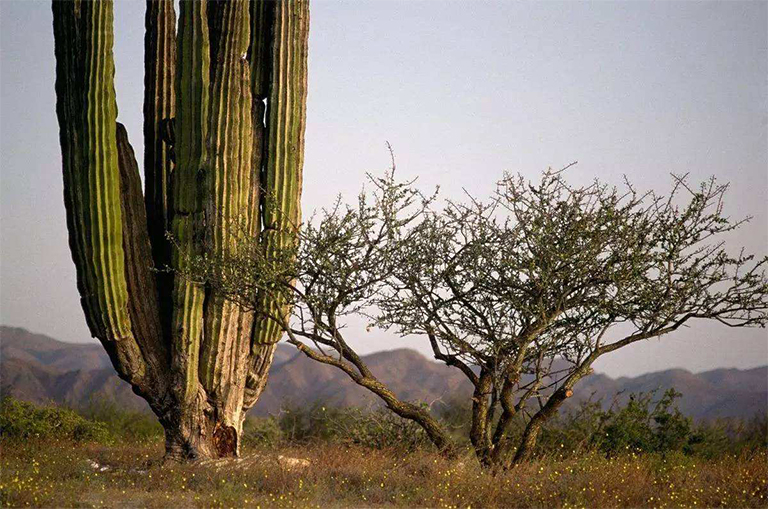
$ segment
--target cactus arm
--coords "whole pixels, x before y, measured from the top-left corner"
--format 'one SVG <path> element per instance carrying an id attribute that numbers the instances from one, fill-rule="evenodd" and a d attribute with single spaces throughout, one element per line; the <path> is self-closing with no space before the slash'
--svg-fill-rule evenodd
<path id="1" fill-rule="evenodd" d="M 152 249 L 152 257 L 155 267 L 162 270 L 170 266 L 171 246 L 165 234 L 171 227 L 172 199 L 171 195 L 172 147 L 164 139 L 162 129 L 175 117 L 176 41 L 176 18 L 173 0 L 146 0 L 145 32 L 144 125 L 144 147 L 145 197 L 147 222 Z M 170 338 L 171 314 L 171 297 L 173 286 L 173 275 L 169 272 L 158 272 L 157 277 L 164 338 Z"/>
<path id="2" fill-rule="evenodd" d="M 289 232 L 291 228 L 298 227 L 301 216 L 300 203 L 303 161 L 304 136 L 306 120 L 307 68 L 309 21 L 309 0 L 290 0 L 276 3 L 274 7 L 271 52 L 271 65 L 267 109 L 265 165 L 261 182 L 264 189 L 262 212 L 265 231 L 264 246 L 267 256 L 284 248 L 292 240 Z M 273 320 L 258 320 L 254 330 L 253 342 L 254 354 L 259 345 L 276 343 L 282 335 L 279 325 Z M 275 299 L 264 298 L 265 312 L 271 316 L 286 315 L 289 310 L 286 304 Z"/>
<path id="3" fill-rule="evenodd" d="M 261 0 L 252 0 L 250 4 L 251 39 L 248 54 L 251 67 L 253 143 L 252 158 L 252 167 L 254 171 L 254 195 L 252 201 L 256 209 L 254 220 L 254 233 L 258 234 L 261 228 L 262 198 L 264 191 L 262 187 L 262 172 L 266 151 L 265 102 L 268 95 L 271 70 L 273 28 L 276 2 Z M 251 349 L 243 399 L 243 415 L 256 403 L 264 389 L 277 342 L 257 342 L 259 337 L 266 334 L 262 331 L 266 324 L 262 316 L 255 316 L 252 334 Z"/>
<path id="4" fill-rule="evenodd" d="M 252 18 L 253 41 L 267 39 L 266 52 L 258 52 L 252 42 L 252 82 L 255 98 L 266 93 L 268 99 L 265 131 L 263 137 L 261 188 L 262 239 L 266 255 L 278 252 L 291 241 L 290 228 L 298 227 L 301 218 L 300 201 L 303 164 L 304 134 L 306 122 L 307 68 L 309 21 L 309 0 L 286 0 L 278 2 L 257 2 L 251 12 L 262 19 Z M 263 316 L 287 316 L 289 309 L 286 303 L 264 295 L 261 316 L 255 321 L 251 343 L 251 354 L 243 404 L 246 411 L 255 404 L 264 388 L 276 344 L 282 336 L 282 330 L 276 322 Z M 261 113 L 254 110 L 255 140 L 257 139 Z M 262 102 L 254 100 L 254 106 Z"/>
<path id="5" fill-rule="evenodd" d="M 117 123 L 116 140 L 120 181 L 123 242 L 128 308 L 133 334 L 142 352 L 147 367 L 156 383 L 152 393 L 163 394 L 167 382 L 166 375 L 169 365 L 168 351 L 163 339 L 155 278 L 151 270 L 151 249 L 141 180 L 138 165 L 125 128 L 122 124 Z"/>
<path id="6" fill-rule="evenodd" d="M 70 246 L 77 271 L 78 287 L 86 319 L 92 334 L 102 342 L 120 376 L 129 382 L 153 404 L 152 388 L 158 381 L 154 379 L 156 372 L 148 370 L 146 360 L 132 328 L 126 274 L 121 186 L 116 127 L 117 108 L 114 89 L 113 34 L 112 29 L 113 15 L 112 2 L 54 2 L 53 7 L 56 72 L 57 115 L 60 127 L 65 197 Z"/>
<path id="7" fill-rule="evenodd" d="M 215 19 L 209 14 L 211 45 L 216 47 L 215 63 L 212 59 L 212 78 L 210 102 L 209 157 L 210 164 L 205 183 L 206 194 L 206 250 L 209 256 L 221 256 L 237 248 L 237 242 L 242 236 L 242 228 L 251 229 L 257 208 L 253 203 L 252 136 L 250 67 L 246 57 L 250 37 L 248 0 L 232 0 L 219 4 Z M 215 290 L 207 296 L 204 308 L 205 324 L 199 370 L 201 382 L 207 393 L 216 403 L 217 413 L 227 426 L 238 427 L 242 405 L 242 392 L 228 390 L 231 386 L 242 387 L 246 377 L 253 313 L 244 311 Z"/>
<path id="8" fill-rule="evenodd" d="M 177 162 L 173 177 L 173 203 L 172 232 L 176 242 L 172 255 L 172 264 L 175 269 L 183 269 L 184 256 L 201 254 L 205 217 L 203 206 L 203 188 L 201 183 L 205 178 L 207 160 L 206 143 L 208 128 L 209 82 L 209 39 L 207 21 L 206 2 L 193 2 L 183 1 L 181 5 L 178 37 L 176 142 L 175 147 Z M 176 380 L 174 384 L 177 399 L 190 400 L 199 394 L 198 364 L 200 347 L 203 331 L 203 308 L 205 293 L 202 285 L 175 277 L 172 298 L 173 307 L 172 320 L 172 369 Z"/>

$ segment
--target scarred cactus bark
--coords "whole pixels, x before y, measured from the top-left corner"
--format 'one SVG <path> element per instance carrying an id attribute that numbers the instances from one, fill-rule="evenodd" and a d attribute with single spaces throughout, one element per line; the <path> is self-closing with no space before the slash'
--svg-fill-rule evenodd
<path id="1" fill-rule="evenodd" d="M 182 1 L 178 29 L 172 0 L 147 1 L 145 48 L 144 153 L 145 192 L 143 196 L 138 167 L 124 127 L 116 123 L 117 111 L 114 82 L 112 2 L 73 1 L 53 2 L 56 67 L 57 113 L 60 127 L 67 222 L 83 308 L 92 334 L 102 342 L 120 376 L 147 400 L 166 430 L 166 457 L 183 460 L 238 455 L 244 414 L 256 403 L 265 383 L 280 330 L 257 313 L 247 312 L 205 286 L 174 275 L 190 254 L 214 254 L 235 248 L 230 230 L 237 223 L 262 240 L 267 255 L 289 241 L 285 233 L 269 235 L 299 221 L 307 87 L 308 4 L 307 0 L 198 2 Z M 288 311 L 285 304 L 264 298 L 264 309 Z"/>

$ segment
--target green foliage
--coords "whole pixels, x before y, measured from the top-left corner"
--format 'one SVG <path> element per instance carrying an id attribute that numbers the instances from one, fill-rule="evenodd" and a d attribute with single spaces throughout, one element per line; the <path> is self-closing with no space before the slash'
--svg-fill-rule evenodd
<path id="1" fill-rule="evenodd" d="M 117 441 L 125 443 L 141 444 L 163 439 L 163 429 L 155 417 L 147 413 L 123 410 L 113 403 L 100 400 L 91 401 L 84 407 L 77 410 L 54 406 L 40 406 L 7 396 L 0 403 L 0 436 L 5 439 L 25 439 L 32 438 L 83 441 L 111 444 Z"/>
<path id="2" fill-rule="evenodd" d="M 743 447 L 754 449 L 768 449 L 768 415 L 756 415 L 739 429 L 740 440 Z"/>
<path id="3" fill-rule="evenodd" d="M 245 445 L 258 447 L 263 446 L 275 446 L 284 442 L 284 435 L 279 422 L 276 418 L 271 416 L 266 418 L 260 417 L 248 417 L 244 422 L 242 439 Z"/>
<path id="4" fill-rule="evenodd" d="M 101 422 L 95 422 L 84 418 L 73 410 L 59 407 L 42 407 L 7 396 L 0 401 L 0 436 L 5 439 L 25 439 L 36 438 L 83 441 L 111 442 L 113 438 L 107 426 Z"/>
<path id="5" fill-rule="evenodd" d="M 607 413 L 603 411 L 601 402 L 589 400 L 583 402 L 577 410 L 559 416 L 543 429 L 542 435 L 537 444 L 538 451 L 545 454 L 569 454 L 578 455 L 593 449 L 595 438 L 601 434 L 607 419 Z M 517 434 L 521 436 L 525 422 L 521 421 L 518 425 Z"/>
<path id="6" fill-rule="evenodd" d="M 353 444 L 376 449 L 396 448 L 400 450 L 409 451 L 431 447 L 431 443 L 422 428 L 415 422 L 401 418 L 385 409 L 368 410 L 354 407 L 338 408 L 317 403 L 307 407 L 289 407 L 284 409 L 278 417 L 256 418 L 247 419 L 244 428 L 244 437 L 245 443 L 270 446 L 282 443 L 297 443 L 320 442 Z"/>
<path id="7" fill-rule="evenodd" d="M 430 442 L 424 430 L 414 421 L 404 419 L 385 409 L 379 409 L 375 411 L 367 411 L 357 408 L 347 410 L 340 418 L 332 422 L 332 429 L 343 440 L 358 445 L 368 446 L 376 449 L 395 448 L 407 451 L 412 451 L 430 446 Z"/>
<path id="8" fill-rule="evenodd" d="M 709 459 L 717 458 L 727 454 L 739 454 L 745 452 L 753 452 L 768 449 L 768 415 L 756 415 L 747 421 L 722 419 L 706 423 L 701 423 L 694 427 L 689 443 L 685 446 L 685 451 L 689 454 Z"/>
<path id="9" fill-rule="evenodd" d="M 674 389 L 668 389 L 656 400 L 656 392 L 632 394 L 626 404 L 604 410 L 599 401 L 584 401 L 577 410 L 561 415 L 544 428 L 536 450 L 539 455 L 580 455 L 590 451 L 597 451 L 610 457 L 628 453 L 656 453 L 662 456 L 681 455 L 710 459 L 768 449 L 768 416 L 756 416 L 749 420 L 725 419 L 694 424 L 691 419 L 680 412 L 674 402 L 682 395 Z M 521 421 L 516 432 L 521 433 L 525 422 Z"/>
<path id="10" fill-rule="evenodd" d="M 728 455 L 768 449 L 768 416 L 758 416 L 748 421 L 732 420 L 695 423 L 679 411 L 675 404 L 681 394 L 672 388 L 657 397 L 657 391 L 633 394 L 623 406 L 615 404 L 606 410 L 600 401 L 587 400 L 581 403 L 577 409 L 558 415 L 543 429 L 536 447 L 536 454 L 541 457 L 578 457 L 592 453 L 613 458 L 628 453 L 643 454 L 676 455 L 712 459 Z M 410 421 L 401 419 L 385 409 L 338 408 L 319 404 L 307 407 L 288 407 L 277 417 L 251 418 L 246 421 L 244 432 L 245 443 L 261 446 L 272 446 L 315 442 L 355 444 L 375 449 L 398 448 L 410 451 L 431 446 L 421 428 Z M 464 402 L 456 400 L 441 404 L 435 413 L 441 424 L 451 430 L 459 444 L 466 446 L 471 414 Z M 510 439 L 516 443 L 522 435 L 528 420 L 519 416 L 510 433 Z"/>
<path id="11" fill-rule="evenodd" d="M 590 400 L 582 403 L 577 411 L 570 412 L 554 420 L 545 429 L 538 448 L 540 453 L 551 453 L 563 449 L 572 454 L 579 454 L 587 450 L 597 450 L 609 456 L 630 452 L 635 453 L 647 453 L 654 452 L 664 454 L 680 452 L 691 454 L 697 451 L 693 444 L 715 442 L 720 439 L 703 424 L 694 430 L 691 419 L 683 415 L 674 403 L 682 394 L 670 388 L 659 399 L 655 399 L 656 391 L 632 394 L 624 406 L 612 406 L 607 410 L 603 410 L 601 403 Z"/>
<path id="12" fill-rule="evenodd" d="M 84 417 L 106 427 L 110 434 L 132 443 L 146 443 L 164 436 L 163 428 L 155 417 L 145 412 L 129 411 L 119 408 L 115 403 L 102 400 L 93 400 L 80 411 Z"/>
<path id="13" fill-rule="evenodd" d="M 604 436 L 597 439 L 599 448 L 608 454 L 614 454 L 627 450 L 638 452 L 659 452 L 664 453 L 680 451 L 690 442 L 692 434 L 691 420 L 684 416 L 674 405 L 674 401 L 682 395 L 673 389 L 668 389 L 652 408 L 655 391 L 644 394 L 632 394 L 626 406 L 614 412 L 610 410 L 605 417 L 607 423 Z"/>

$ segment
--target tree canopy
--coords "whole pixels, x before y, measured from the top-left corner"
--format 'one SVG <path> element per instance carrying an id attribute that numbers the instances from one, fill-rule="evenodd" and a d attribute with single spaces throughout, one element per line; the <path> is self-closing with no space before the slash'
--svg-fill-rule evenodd
<path id="1" fill-rule="evenodd" d="M 723 201 L 728 188 L 713 178 L 695 187 L 686 176 L 673 176 L 670 193 L 640 192 L 628 181 L 618 187 L 596 181 L 581 187 L 568 183 L 566 170 L 544 172 L 538 182 L 529 182 L 520 175 L 504 175 L 490 199 L 438 202 L 435 195 L 423 195 L 412 182 L 398 182 L 393 171 L 380 178 L 368 176 L 372 191 L 360 193 L 356 205 L 337 203 L 303 225 L 294 225 L 297 241 L 286 247 L 278 261 L 262 256 L 258 240 L 241 234 L 232 251 L 216 257 L 189 257 L 186 274 L 214 287 L 247 309 L 259 309 L 258 300 L 274 292 L 295 305 L 292 318 L 261 316 L 279 322 L 291 342 L 312 358 L 341 368 L 358 383 L 380 395 L 391 409 L 426 426 L 440 427 L 425 410 L 397 399 L 366 367 L 346 337 L 345 322 L 349 315 L 367 316 L 370 325 L 428 341 L 436 359 L 462 371 L 474 386 L 471 441 L 482 464 L 503 467 L 528 457 L 542 425 L 572 393 L 575 383 L 588 374 L 596 358 L 639 341 L 668 334 L 696 319 L 709 319 L 731 327 L 765 326 L 768 321 L 767 258 L 729 250 L 724 239 L 747 220 L 732 220 L 723 214 Z M 522 417 L 529 422 L 521 442 L 513 444 L 508 435 L 514 419 Z"/>

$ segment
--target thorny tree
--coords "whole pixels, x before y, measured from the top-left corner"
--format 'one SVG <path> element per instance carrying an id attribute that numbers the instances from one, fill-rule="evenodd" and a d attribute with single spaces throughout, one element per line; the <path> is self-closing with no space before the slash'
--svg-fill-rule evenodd
<path id="1" fill-rule="evenodd" d="M 262 292 L 278 292 L 296 303 L 293 319 L 270 315 L 287 333 L 288 340 L 311 358 L 340 368 L 357 383 L 375 393 L 398 415 L 419 422 L 437 446 L 447 452 L 455 449 L 445 429 L 424 408 L 400 400 L 370 372 L 345 336 L 344 323 L 350 314 L 363 314 L 376 326 L 393 329 L 404 335 L 425 337 L 436 359 L 463 372 L 474 388 L 470 440 L 480 463 L 489 468 L 506 468 L 530 457 L 543 424 L 553 416 L 599 357 L 642 340 L 666 335 L 697 319 L 709 319 L 732 327 L 765 326 L 768 316 L 768 281 L 764 272 L 768 259 L 727 253 L 722 238 L 743 224 L 723 216 L 723 198 L 728 188 L 713 179 L 694 189 L 685 178 L 675 178 L 670 195 L 640 194 L 627 182 L 621 190 L 597 182 L 585 187 L 570 187 L 561 171 L 547 171 L 535 185 L 518 176 L 506 175 L 487 204 L 470 198 L 467 203 L 450 202 L 437 212 L 433 200 L 392 176 L 374 180 L 373 200 L 361 193 L 357 207 L 336 206 L 302 228 L 296 244 L 271 268 L 254 243 L 234 255 L 189 259 L 189 274 L 195 274 L 250 310 Z M 515 440 L 511 433 L 514 420 L 523 417 L 526 423 L 522 437 Z M 248 246 L 247 238 L 236 244 Z"/>
<path id="2" fill-rule="evenodd" d="M 166 431 L 166 458 L 181 460 L 238 455 L 243 419 L 262 391 L 277 341 L 283 333 L 274 323 L 232 304 L 224 294 L 156 269 L 179 269 L 180 253 L 227 250 L 227 217 L 245 218 L 249 234 L 259 236 L 263 253 L 279 252 L 286 230 L 273 211 L 279 211 L 283 219 L 298 222 L 303 158 L 309 16 L 307 0 L 181 1 L 178 34 L 173 0 L 148 0 L 146 4 L 144 123 L 144 168 L 146 192 L 142 196 L 138 167 L 124 127 L 116 123 L 117 109 L 114 85 L 113 6 L 110 0 L 53 1 L 57 104 L 69 238 L 84 312 L 92 335 L 103 343 L 119 376 L 149 403 Z M 288 312 L 278 295 L 262 295 L 258 305 L 277 317 Z M 175 250 L 166 239 L 168 230 L 179 240 Z"/>

